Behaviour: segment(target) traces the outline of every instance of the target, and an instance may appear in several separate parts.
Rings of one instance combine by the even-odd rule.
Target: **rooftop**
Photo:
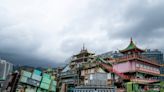
[[[122,53],[125,53],[131,51],[139,52],[143,52],[145,51],[141,49],[136,46],[133,41],[131,37],[130,44],[128,45],[129,46],[124,49],[119,51]]]

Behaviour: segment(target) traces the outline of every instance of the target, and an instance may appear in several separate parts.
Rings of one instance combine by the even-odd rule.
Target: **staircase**
[[[120,73],[116,70],[112,68],[114,67],[111,66],[114,66],[110,63],[106,61],[101,58],[97,59],[100,61],[97,63],[108,71],[117,75],[123,79],[125,80],[129,80],[130,79],[129,76],[126,75],[122,73]]]

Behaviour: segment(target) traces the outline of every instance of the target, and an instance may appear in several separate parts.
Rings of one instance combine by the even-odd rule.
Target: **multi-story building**
[[[4,82],[1,90],[0,91],[3,92],[16,92],[16,89],[17,83],[19,79],[19,77],[20,77],[18,72],[14,72],[16,73],[13,73],[7,76],[7,78]],[[23,92],[23,91],[22,90],[22,92]]]
[[[122,56],[124,55],[117,51],[108,51],[110,52],[103,53],[99,55],[98,56],[104,59],[109,58],[117,58]]]
[[[13,64],[12,64],[9,62],[5,60],[0,59],[0,88],[1,88],[3,83],[6,79],[9,74],[12,73],[13,69]]]
[[[87,48],[86,50],[85,47],[83,47],[83,48],[80,52],[79,54],[75,55],[73,55],[70,63],[70,67],[71,69],[75,69],[82,66],[84,63],[88,63],[93,61],[91,60],[93,60],[95,56],[94,57],[94,53],[88,52]]]
[[[143,55],[154,60],[156,60],[158,64],[163,65],[164,65],[163,57],[163,53],[159,50],[157,49],[153,50],[147,49],[143,54],[142,52]],[[160,69],[160,73],[163,74],[164,74],[164,66],[161,66]],[[161,80],[164,80],[164,77],[160,77]]]
[[[163,64],[164,63],[163,60],[163,53],[159,50],[157,49],[153,50],[147,49],[147,51],[146,49],[144,53],[142,53],[142,54],[147,57],[152,59],[156,60],[158,64]]]
[[[5,60],[0,59],[0,80],[5,80],[8,74],[12,73],[13,69],[13,64],[9,62],[8,62]]]
[[[91,80],[94,78],[91,78],[91,75],[99,73],[99,74],[103,74],[107,75],[108,72],[104,71],[106,70],[100,66],[95,62],[87,64],[84,65],[82,70],[81,71],[81,77],[83,77],[83,80],[81,81],[81,85],[90,85],[91,84]],[[94,80],[95,81],[94,84],[95,85],[99,85],[101,83],[98,83],[96,84],[96,81]],[[101,80],[101,78],[98,79],[97,77],[98,80],[97,81]],[[107,84],[108,83],[104,83],[103,85]],[[102,80],[104,80],[103,78]]]
[[[73,87],[80,85],[82,77],[80,76],[81,74],[81,70],[84,64],[92,62],[92,61],[94,58],[94,54],[89,52],[88,51],[88,50],[83,47],[83,48],[80,52],[79,54],[75,55],[73,55],[71,59],[69,64],[62,70],[58,77],[60,78],[60,82],[59,83],[61,86],[61,88],[60,88],[62,91],[63,92],[71,90],[71,88],[75,88]]]
[[[163,55],[162,51],[161,51],[157,49],[151,50],[152,49],[148,49],[144,50],[146,52],[140,53],[146,58],[153,59],[149,61],[152,62],[150,61],[154,61],[162,66],[160,68],[161,77],[159,77],[160,80],[164,80],[164,76],[163,78],[164,74],[164,64]],[[111,52],[107,52],[100,55],[97,55],[104,59],[109,59],[121,57],[125,54],[123,54],[117,51],[109,51]]]
[[[132,38],[129,45],[129,46],[123,50],[120,50],[120,53],[125,54],[121,57],[117,58],[110,63],[113,63],[113,71],[116,71],[124,75],[125,77],[126,75],[125,80],[127,81],[134,82],[142,85],[143,87],[146,84],[157,82],[159,82],[158,77],[160,74],[160,65],[156,62],[158,61],[153,60],[150,58],[145,57],[141,54],[146,51],[144,50],[143,50],[137,47],[132,40]]]

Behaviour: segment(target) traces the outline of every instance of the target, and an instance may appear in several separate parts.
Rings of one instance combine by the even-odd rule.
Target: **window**
[[[140,67],[143,68],[143,66],[144,65],[140,64]]]
[[[149,71],[150,70],[150,66],[148,66]]]
[[[146,69],[149,69],[149,66],[146,66]]]
[[[153,68],[154,71],[157,69]]]
[[[136,63],[136,67],[139,67],[139,65],[140,64]]]

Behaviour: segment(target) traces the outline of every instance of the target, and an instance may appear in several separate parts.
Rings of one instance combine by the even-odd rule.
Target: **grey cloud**
[[[132,36],[140,38],[144,38],[146,35],[147,37],[145,38],[155,37],[160,37],[164,36],[161,34],[164,33],[158,30],[161,29],[164,27],[164,11],[163,13],[164,5],[163,7],[164,2],[163,1],[157,5],[153,6],[150,7],[150,6],[144,3],[138,3],[135,5],[129,8],[126,13],[124,21],[132,21],[132,23],[134,19],[135,20],[140,20],[136,22],[134,21],[134,26],[130,26],[126,29],[123,30],[126,31],[133,34],[132,35]]]
[[[141,47],[156,48],[162,49],[163,47],[162,41],[164,40],[163,34],[164,32],[164,17],[163,19],[164,13],[162,10],[164,9],[164,2],[159,0],[153,1],[155,0],[126,0],[122,1],[114,0],[100,0],[96,1],[92,0],[70,1],[72,2],[63,3],[63,1],[54,1],[48,2],[43,0],[39,2],[41,3],[34,2],[34,4],[29,4],[33,1],[28,1],[27,5],[21,1],[15,8],[15,1],[14,4],[5,1],[0,4],[0,53],[0,57],[5,58],[12,62],[16,64],[22,64],[38,66],[49,66],[47,65],[57,66],[67,62],[66,60],[72,55],[78,53],[81,48],[83,43],[85,43],[89,50],[94,53],[99,54],[111,50],[115,50],[120,49],[126,46],[125,42],[129,42],[130,37],[133,37],[134,39]],[[58,6],[58,3],[62,5]]]

